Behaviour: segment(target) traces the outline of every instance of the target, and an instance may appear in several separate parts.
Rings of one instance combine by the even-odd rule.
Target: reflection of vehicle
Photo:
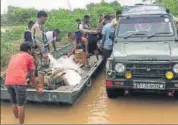
[[[56,89],[51,90],[47,90],[45,89],[43,94],[41,95],[37,93],[35,89],[31,88],[28,88],[27,91],[27,101],[40,102],[44,102],[59,103],[63,103],[74,104],[75,102],[79,97],[82,93],[85,87],[86,88],[92,77],[93,77],[97,74],[94,72],[98,72],[101,66],[102,59],[100,59],[96,62],[92,61],[92,56],[89,61],[89,62],[91,61],[90,65],[91,67],[90,69],[86,69],[85,72],[87,72],[83,74],[82,77],[81,83],[78,84],[74,86],[61,86]],[[59,58],[65,53],[68,53],[73,45],[70,44],[52,53],[53,56],[58,59]],[[9,100],[10,97],[4,84],[4,81],[1,77],[0,81],[1,79],[1,100]],[[57,83],[60,82],[57,78],[55,79],[50,79],[49,84],[53,82],[56,83],[53,85],[57,86]],[[49,73],[47,72],[45,75],[46,75]]]
[[[178,36],[174,22],[172,16],[162,8],[160,10],[158,5],[153,7],[149,5],[150,6],[140,6],[132,7],[132,9],[123,12],[119,20],[118,28],[115,34],[115,44],[113,48],[113,52],[107,62],[106,69],[106,86],[107,94],[109,98],[116,97],[120,95],[128,94],[130,90],[139,90],[166,92],[170,95],[178,95]]]

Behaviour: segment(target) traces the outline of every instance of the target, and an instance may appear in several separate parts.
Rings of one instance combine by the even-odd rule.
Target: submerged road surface
[[[111,100],[107,98],[105,90],[105,86],[104,73],[103,73],[93,82],[93,86],[87,89],[85,93],[81,96],[78,102],[74,106],[55,105],[49,104],[51,105],[33,104],[26,104],[26,115],[25,124],[33,124],[35,123],[40,124],[75,123],[73,124],[90,123],[96,123],[94,124],[101,123],[119,123],[117,124],[123,123],[127,124],[136,123],[134,124],[147,123],[151,124],[154,123],[168,124],[172,123],[173,124],[178,123],[178,100],[163,96],[143,94],[119,98]],[[10,105],[9,103],[4,103],[4,101],[1,105],[1,124],[17,124],[18,120],[13,117]]]

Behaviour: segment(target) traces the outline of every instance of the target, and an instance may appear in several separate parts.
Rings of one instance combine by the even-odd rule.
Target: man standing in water
[[[19,119],[19,123],[22,124],[24,123],[25,115],[24,105],[26,101],[26,96],[27,92],[26,91],[27,87],[27,83],[26,78],[28,73],[30,77],[30,79],[36,89],[37,92],[42,93],[43,91],[43,89],[39,88],[37,84],[37,82],[34,75],[34,68],[35,68],[34,64],[34,60],[32,56],[31,55],[32,51],[30,50],[32,49],[30,44],[27,42],[24,43],[22,43],[20,47],[20,52],[12,57],[9,63],[8,67],[5,82],[6,87],[7,85],[8,92],[10,95],[10,97],[12,105],[12,109],[15,117]]]
[[[117,22],[112,22],[110,15],[106,15],[105,17],[106,23],[102,30],[102,47],[104,60],[106,63],[107,58],[109,58],[112,52],[113,47],[113,43],[112,36],[111,36],[114,32],[114,28],[117,24]]]

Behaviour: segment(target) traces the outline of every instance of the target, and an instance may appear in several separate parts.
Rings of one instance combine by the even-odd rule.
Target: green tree
[[[175,15],[178,15],[178,0],[156,0],[154,4],[159,5],[161,5],[167,7],[171,12],[172,13]]]
[[[32,17],[36,16],[37,10],[33,8],[28,8],[28,9],[16,7],[9,6],[8,8],[7,15],[7,23],[11,25],[16,25],[23,24],[29,21]]]

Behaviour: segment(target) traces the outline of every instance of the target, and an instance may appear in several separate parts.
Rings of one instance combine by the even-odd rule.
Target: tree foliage
[[[22,24],[26,23],[32,18],[36,16],[37,10],[33,8],[22,8],[10,6],[8,8],[7,15],[6,13],[7,17],[7,24],[10,25],[24,25]]]
[[[153,4],[160,5],[167,7],[171,12],[172,14],[173,12],[173,14],[178,16],[178,0],[155,0],[155,3]]]
[[[99,14],[115,14],[116,9],[117,10],[121,10],[122,8],[122,6],[116,1],[110,2],[112,3],[107,3],[103,1],[104,2],[98,3],[100,4],[91,3],[87,5],[86,9],[75,9],[72,11],[64,9],[61,9],[48,11],[48,15],[49,15],[47,23],[46,21],[46,26],[47,30],[50,30],[56,28],[60,28],[63,34],[64,34],[69,31],[73,31],[76,29],[76,25],[75,20],[79,17],[82,21],[83,15],[87,14],[91,15],[92,25],[92,26],[96,26],[98,15]],[[2,23],[4,24],[5,23],[9,25],[26,25],[29,20],[34,20],[35,22],[36,18],[37,10],[33,8],[22,8],[10,6],[8,8],[7,14],[3,16],[5,17]]]
[[[47,12],[49,16],[48,15],[48,20],[45,25],[47,31],[48,30],[52,30],[56,28],[58,28],[61,30],[62,36],[67,36],[65,35],[69,32],[75,31],[77,27],[75,21],[78,18],[82,20],[83,19],[83,15],[87,14],[91,15],[91,23],[93,27],[95,27],[97,23],[98,15],[101,14],[115,14],[116,9],[117,10],[122,10],[122,6],[116,1],[110,2],[112,3],[107,3],[103,0],[102,2],[98,4],[92,3],[88,4],[85,9],[74,9],[73,11],[65,9],[61,9],[53,10]],[[23,42],[23,38],[24,26],[23,28],[17,29],[9,30],[5,33],[1,33],[1,67],[5,67],[11,55],[19,51],[19,44]],[[1,25],[18,25],[27,26],[28,21],[32,20],[35,21],[38,10],[37,10],[33,8],[22,8],[10,6],[9,5],[7,13],[3,15],[1,15]],[[170,9],[170,10],[174,15],[178,15],[178,0],[156,0],[155,4],[165,6]]]
[[[121,10],[122,8],[120,4],[116,1],[109,3],[105,3],[104,0],[101,4],[96,4],[92,3],[87,5],[86,9],[74,9],[73,11],[65,9],[59,9],[55,10],[47,11],[48,15],[48,19],[45,25],[47,31],[48,30],[52,30],[56,28],[60,28],[62,35],[60,36],[65,36],[68,32],[72,32],[76,30],[77,29],[77,25],[75,21],[78,18],[82,20],[84,15],[87,14],[91,15],[92,26],[96,26],[97,22],[98,14],[103,14],[110,13],[115,14],[116,9],[117,10]],[[10,56],[18,52],[19,50],[19,46],[23,41],[23,33],[25,29],[24,27],[20,28],[21,29],[17,28],[11,30],[11,28],[7,27],[7,29],[6,33],[1,33],[1,58],[0,56],[1,62],[1,67],[6,67],[7,64],[9,60]],[[18,26],[16,25],[24,26],[28,27],[27,26],[28,21],[32,20],[35,21],[38,10],[37,10],[33,8],[22,8],[10,6],[9,5],[7,13],[3,15],[1,20],[1,24],[11,26]],[[61,42],[66,42],[67,40],[63,37],[63,41]]]

